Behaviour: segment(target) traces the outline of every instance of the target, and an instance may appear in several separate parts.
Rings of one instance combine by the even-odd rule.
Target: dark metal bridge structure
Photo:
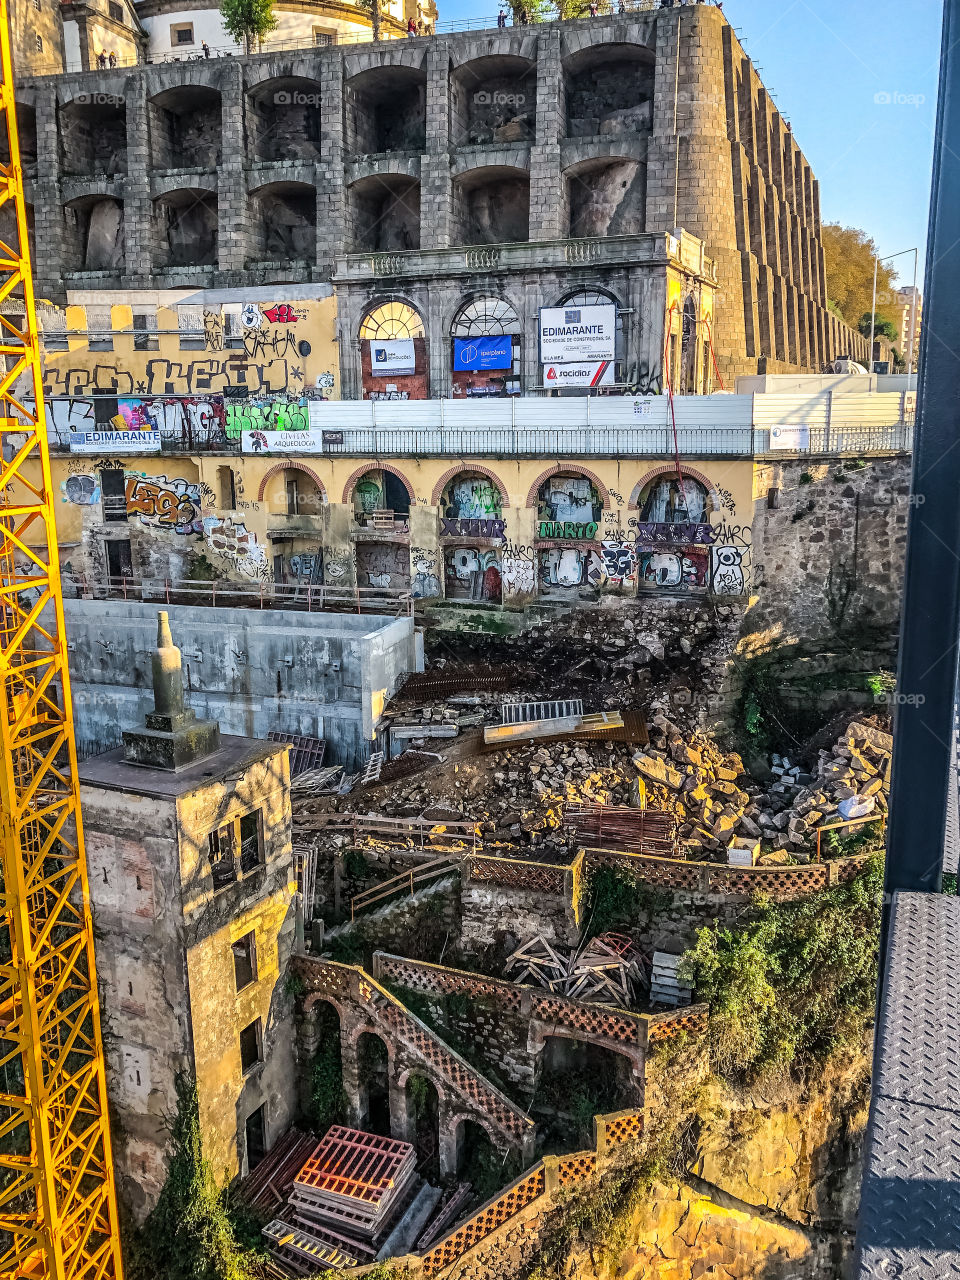
[[[912,490],[908,529],[887,852],[884,929],[874,1077],[857,1242],[857,1280],[931,1279],[960,1276],[960,900],[957,896],[958,849],[957,682],[960,629],[960,162],[960,0],[946,0],[945,5]]]

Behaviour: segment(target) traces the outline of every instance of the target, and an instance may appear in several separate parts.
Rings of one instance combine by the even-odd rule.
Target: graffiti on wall
[[[442,590],[437,568],[437,558],[432,550],[414,546],[411,550],[411,559],[413,570],[413,577],[411,581],[411,593],[414,598],[421,599],[435,598],[441,596]]]
[[[496,550],[470,547],[448,548],[445,554],[446,594],[448,599],[461,599],[489,603],[500,603],[502,595],[502,575],[499,554]]]
[[[128,517],[137,516],[143,524],[173,531],[182,535],[203,533],[202,498],[200,485],[180,478],[169,479],[165,476],[152,477],[144,475],[128,474],[125,487],[126,503]]]
[[[227,516],[208,515],[203,518],[202,529],[204,540],[211,550],[228,563],[233,570],[243,577],[264,580],[269,577],[269,567],[266,552],[259,543],[255,533],[247,529],[244,523]]]
[[[60,487],[65,501],[80,506],[92,506],[100,501],[101,494],[99,476],[86,473],[76,473],[68,476],[61,483]]]
[[[745,559],[749,552],[744,547],[724,546],[711,548],[711,588],[715,595],[736,595],[743,594],[745,587]]]
[[[505,522],[499,518],[453,518],[440,516],[440,535],[446,537],[476,537],[498,539],[503,539],[505,530]]]
[[[538,525],[538,539],[555,539],[559,538],[590,541],[596,536],[598,525],[595,521],[585,522],[541,520]]]
[[[674,551],[641,551],[639,557],[639,575],[642,584],[685,589],[706,587],[708,579],[708,561],[706,552],[687,548]]]
[[[225,412],[222,398],[177,397],[173,398],[118,398],[118,410],[127,428],[137,430],[158,430],[162,441],[181,443],[189,447],[221,443],[225,438]]]
[[[535,571],[534,552],[532,547],[519,544],[508,541],[503,548],[501,567],[504,590],[506,595],[529,595],[535,590]]]
[[[349,562],[347,549],[339,547],[331,547],[324,552],[324,571],[325,581],[334,585],[341,584],[349,575]]]
[[[553,476],[540,489],[539,519],[549,521],[583,523],[598,521],[600,517],[600,504],[595,490],[589,478],[581,476]]]
[[[455,520],[465,520],[484,519],[494,516],[499,517],[502,509],[502,499],[498,487],[486,477],[472,476],[457,479],[450,485],[443,514]]]
[[[637,554],[635,545],[628,542],[611,540],[601,542],[601,556],[603,573],[606,583],[613,587],[617,587],[635,583],[637,578]]]
[[[357,578],[358,586],[385,589],[406,589],[410,587],[409,553],[405,544],[385,542],[381,543],[358,543],[356,548]]]
[[[545,590],[578,588],[584,585],[594,585],[598,577],[602,576],[602,563],[595,550],[576,548],[551,548],[540,551],[540,578],[541,588]]]
[[[45,392],[47,396],[83,397],[95,394],[119,396],[148,396],[207,395],[240,389],[243,394],[254,396],[284,395],[293,384],[303,382],[303,368],[282,357],[250,362],[244,352],[237,351],[219,356],[171,360],[161,356],[147,361],[144,373],[134,373],[123,364],[98,364],[92,367],[49,363],[45,371]]]
[[[263,430],[268,431],[304,431],[309,429],[309,411],[305,402],[290,400],[277,400],[260,403],[231,403],[226,406],[226,436],[230,439],[239,439],[243,431]]]

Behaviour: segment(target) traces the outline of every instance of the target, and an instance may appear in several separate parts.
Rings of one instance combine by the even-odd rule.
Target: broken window
[[[240,1032],[240,1045],[241,1067],[243,1074],[247,1073],[263,1060],[262,1055],[262,1028],[261,1019],[258,1018]]]
[[[159,345],[157,335],[157,315],[154,309],[135,310],[133,311],[134,351],[158,350]]]
[[[232,948],[234,960],[236,987],[238,992],[256,981],[257,975],[256,942],[255,931],[251,931],[233,943]]]
[[[127,522],[128,517],[126,501],[125,471],[114,468],[103,468],[99,472],[103,518],[105,523]]]
[[[235,474],[233,468],[228,466],[219,466],[217,470],[220,506],[224,510],[231,511],[236,509],[236,487]]]
[[[237,878],[236,860],[234,849],[234,824],[231,823],[216,831],[210,833],[208,837],[208,851],[215,891],[234,883]]]
[[[116,21],[122,23],[124,22],[124,11],[122,5],[113,0],[109,0],[108,7],[110,17]]]
[[[170,42],[172,47],[191,45],[194,43],[194,28],[192,23],[182,23],[180,24],[172,24],[170,28]]]
[[[245,1120],[245,1130],[247,1163],[248,1171],[256,1167],[266,1154],[266,1104],[264,1103]]]
[[[46,351],[67,350],[68,344],[65,312],[53,307],[38,307],[38,317],[40,321],[42,344]]]
[[[242,873],[247,873],[254,870],[263,863],[262,836],[259,810],[241,817],[238,824],[240,851],[240,865]]]
[[[261,816],[260,811],[254,811],[226,824],[208,836],[208,850],[215,892],[237,881],[239,875],[248,874],[263,864],[263,846]]]

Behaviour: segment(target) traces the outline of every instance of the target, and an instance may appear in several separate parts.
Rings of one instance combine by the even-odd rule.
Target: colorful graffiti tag
[[[181,535],[202,533],[201,491],[198,485],[180,478],[169,479],[165,476],[127,475],[125,489],[127,516],[138,516],[143,524],[172,530]]]

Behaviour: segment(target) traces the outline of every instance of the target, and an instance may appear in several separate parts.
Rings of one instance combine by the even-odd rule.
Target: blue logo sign
[[[493,337],[481,337],[466,339],[454,339],[454,370],[469,371],[500,370],[510,369],[512,365],[512,337],[508,335]]]

